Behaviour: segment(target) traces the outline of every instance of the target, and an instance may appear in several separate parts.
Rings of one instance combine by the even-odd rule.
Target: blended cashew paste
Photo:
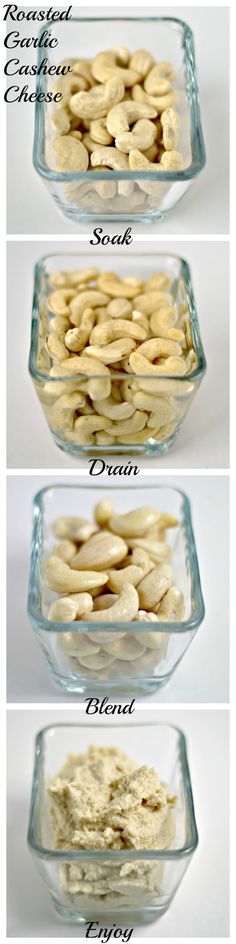
[[[135,899],[140,904],[145,904],[159,894],[163,868],[162,863],[148,860],[148,851],[168,849],[171,845],[175,831],[172,810],[175,799],[168,797],[165,785],[161,783],[155,770],[148,766],[139,766],[118,748],[89,746],[88,753],[69,757],[57,776],[51,783],[48,790],[51,800],[51,818],[56,850],[86,850],[90,851],[123,850],[147,850],[147,860],[125,859],[84,861],[61,864],[60,869],[60,885],[73,899],[73,905],[86,907],[94,897],[96,906],[121,907],[133,905]]]

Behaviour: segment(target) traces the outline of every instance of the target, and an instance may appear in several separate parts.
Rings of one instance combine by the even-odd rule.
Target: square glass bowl
[[[113,488],[109,493],[117,513],[125,513],[142,506],[151,506],[162,512],[168,512],[179,520],[179,526],[169,531],[168,542],[172,550],[171,563],[175,582],[184,595],[185,605],[184,621],[177,622],[107,622],[82,620],[62,623],[48,620],[47,616],[50,604],[60,596],[47,588],[45,578],[45,565],[55,543],[52,528],[53,521],[60,516],[84,516],[91,521],[95,504],[108,496],[108,487],[58,485],[43,489],[35,497],[33,505],[33,524],[28,601],[28,612],[32,626],[46,658],[52,677],[59,686],[68,692],[110,695],[119,692],[130,695],[153,693],[168,681],[185,652],[203,620],[205,613],[189,501],[186,495],[177,489],[163,486],[149,487],[137,486],[130,483],[129,487]],[[92,633],[94,642],[102,630],[104,646],[126,634],[131,642],[140,633],[147,632],[147,645],[142,641],[143,652],[140,657],[125,660],[117,658],[101,669],[82,668],[78,656],[82,633],[85,639]],[[152,632],[152,649],[149,648],[147,628]],[[100,652],[104,652],[99,640]],[[79,633],[78,642],[75,636]]]
[[[84,722],[77,724],[58,724],[43,729],[36,737],[34,767],[28,835],[29,847],[38,870],[51,895],[55,907],[60,916],[70,921],[83,924],[87,921],[105,921],[109,927],[115,921],[119,926],[130,927],[154,921],[169,907],[198,843],[198,837],[189,769],[184,734],[176,727],[155,722],[139,724],[135,721],[121,721],[117,724],[108,722],[93,724]],[[84,753],[92,743],[97,746],[114,747],[124,751],[140,766],[147,765],[155,768],[162,782],[166,783],[168,795],[176,797],[173,813],[175,831],[170,849],[161,851],[155,850],[55,851],[50,815],[50,800],[47,791],[49,785],[65,762],[68,754]],[[103,885],[103,894],[98,894],[99,879]]]
[[[88,454],[101,456],[105,454],[144,454],[157,455],[166,452],[174,442],[206,370],[206,361],[201,339],[199,324],[190,271],[188,263],[180,257],[166,253],[148,253],[137,251],[120,254],[104,254],[100,266],[100,254],[75,253],[54,254],[40,259],[35,266],[29,368],[35,388],[55,443],[63,450],[74,455]],[[60,364],[52,377],[50,373],[53,361],[46,348],[45,339],[50,330],[50,324],[55,315],[48,307],[48,295],[51,290],[50,279],[55,271],[68,271],[79,268],[91,268],[91,262],[103,271],[109,271],[111,267],[121,278],[130,275],[146,280],[157,271],[165,273],[171,280],[169,291],[173,300],[173,305],[181,306],[188,314],[190,321],[191,342],[195,350],[197,365],[191,372],[181,376],[168,375],[139,377],[135,374],[115,371],[112,378],[120,384],[123,380],[129,380],[131,397],[137,381],[143,380],[146,392],[158,397],[164,397],[171,408],[172,421],[164,426],[160,425],[158,432],[147,427],[147,435],[143,442],[134,444],[133,439],[128,444],[126,434],[124,443],[117,440],[117,445],[96,445],[95,434],[93,446],[83,445],[75,440],[77,435],[74,430],[73,425],[80,411],[71,412],[67,422],[64,417],[56,419],[55,405],[60,397],[69,392],[77,391],[86,380],[84,375],[68,372],[68,376],[60,376]]]
[[[48,24],[51,34],[59,40],[56,50],[47,48],[48,65],[58,65],[58,62],[70,58],[93,58],[98,52],[116,45],[128,46],[131,51],[144,47],[152,53],[155,60],[170,60],[176,73],[175,87],[179,93],[178,106],[180,121],[180,134],[178,148],[183,156],[184,168],[179,172],[141,171],[115,171],[99,170],[76,173],[59,172],[52,169],[55,157],[52,147],[52,132],[51,119],[55,103],[45,104],[45,101],[36,101],[33,158],[35,169],[42,178],[64,215],[76,223],[84,220],[91,223],[100,219],[106,220],[133,221],[137,220],[149,222],[161,218],[178,202],[205,164],[205,151],[201,123],[193,37],[192,31],[186,23],[177,18],[155,17],[110,17],[88,18],[74,17],[65,23],[53,22]],[[37,94],[42,95],[51,90],[55,82],[55,77],[44,76],[42,72],[37,77]],[[96,191],[96,185],[111,180],[116,183],[116,194],[110,199],[101,197],[101,186]],[[38,60],[39,69],[45,54],[44,49],[39,47]]]

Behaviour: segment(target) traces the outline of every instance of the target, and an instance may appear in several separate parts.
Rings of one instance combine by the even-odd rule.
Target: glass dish
[[[169,907],[198,843],[198,836],[195,818],[191,783],[184,734],[176,727],[155,722],[140,724],[133,720],[128,722],[93,724],[84,722],[77,724],[58,724],[43,729],[36,737],[34,767],[28,835],[29,847],[38,870],[51,895],[57,912],[68,921],[80,923],[105,919],[108,926],[115,922],[120,926],[133,926],[155,921]],[[55,851],[50,819],[50,800],[46,789],[64,763],[68,754],[85,753],[91,743],[97,746],[112,746],[124,751],[139,765],[153,766],[167,786],[169,794],[177,797],[173,812],[175,823],[175,835],[170,849],[162,851],[151,850],[93,851]],[[109,874],[109,889],[105,898],[96,894],[93,898],[91,882],[89,891],[85,878],[86,872],[92,865],[94,874],[97,867],[105,880]],[[80,877],[80,892],[68,890],[70,870],[78,868]],[[122,880],[122,868],[129,863],[133,870],[132,883],[126,878]],[[142,866],[145,870],[143,887],[139,876],[135,879]],[[111,871],[114,876],[114,890],[112,890]],[[149,889],[144,886],[149,879]]]
[[[95,504],[107,496],[108,487],[58,485],[43,489],[35,497],[33,507],[33,524],[28,603],[28,612],[32,625],[47,661],[53,678],[60,687],[68,692],[110,695],[115,692],[122,692],[131,695],[152,693],[167,682],[184,654],[202,621],[205,613],[195,543],[192,526],[189,500],[185,494],[177,489],[163,486],[128,486],[112,489],[112,500],[117,511],[124,513],[138,507],[148,505],[175,516],[181,522],[178,528],[169,531],[168,542],[172,549],[172,563],[174,578],[185,599],[185,619],[179,622],[153,622],[150,629],[156,636],[157,644],[151,654],[148,646],[144,653],[146,659],[124,662],[117,659],[102,670],[82,669],[77,659],[66,654],[68,633],[90,634],[102,632],[116,638],[119,633],[142,633],[150,627],[150,623],[142,622],[92,622],[81,620],[68,623],[49,621],[47,617],[49,606],[58,595],[47,588],[44,575],[46,562],[52,551],[55,539],[52,533],[52,523],[58,516],[83,515],[86,508],[86,518],[91,521]]]
[[[147,437],[142,444],[120,443],[112,445],[82,445],[72,441],[73,423],[66,430],[56,426],[52,406],[59,396],[76,390],[85,378],[75,374],[61,377],[59,364],[57,376],[50,376],[52,360],[47,352],[45,344],[45,335],[49,332],[51,319],[55,314],[48,309],[47,301],[51,274],[56,270],[68,271],[76,268],[91,267],[91,254],[81,253],[57,254],[41,258],[35,267],[29,369],[38,396],[55,442],[62,450],[78,456],[84,453],[92,455],[115,454],[144,454],[157,455],[166,452],[174,442],[206,370],[206,362],[201,339],[196,306],[188,263],[179,257],[165,253],[145,253],[139,251],[112,255],[112,268],[122,277],[132,274],[146,280],[157,270],[164,272],[171,280],[170,292],[173,298],[173,304],[185,304],[189,313],[193,343],[197,361],[195,369],[183,376],[166,375],[145,377],[145,390],[157,396],[163,396],[172,405],[174,418],[171,424],[161,427],[155,437],[147,426]],[[103,270],[111,270],[111,254],[104,254],[100,265],[101,254],[93,253],[93,263]],[[132,384],[141,379],[136,374],[115,372],[116,381],[128,380]],[[53,393],[58,390],[58,394]]]
[[[132,51],[141,47],[148,49],[156,60],[170,60],[176,72],[175,86],[179,93],[180,136],[179,147],[184,160],[184,169],[178,172],[114,171],[88,171],[77,173],[58,172],[49,168],[52,138],[50,121],[54,105],[36,101],[33,158],[35,169],[41,177],[64,215],[77,224],[81,221],[94,222],[98,220],[141,221],[149,222],[162,218],[178,202],[205,164],[205,152],[201,124],[193,35],[188,25],[177,18],[165,17],[104,17],[94,18],[74,17],[66,23],[49,23],[50,32],[58,38],[56,51],[47,49],[48,65],[58,65],[58,61],[71,57],[84,57],[91,58],[99,52],[116,44],[128,46]],[[97,182],[112,180],[117,182],[117,194],[111,199],[103,199],[95,190]],[[44,93],[54,85],[54,78],[40,74],[37,78],[37,95]],[[42,47],[38,53],[38,67],[40,67],[46,51]]]

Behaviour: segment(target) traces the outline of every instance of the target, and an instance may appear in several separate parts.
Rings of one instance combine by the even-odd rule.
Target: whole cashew
[[[88,152],[81,141],[69,135],[64,134],[54,139],[53,143],[53,148],[56,154],[57,162],[57,166],[60,171],[69,172],[79,172],[87,170],[89,162]]]
[[[69,354],[64,343],[64,334],[60,335],[54,332],[51,332],[46,339],[46,348],[49,354],[58,362],[62,361],[65,357],[69,357]]]
[[[88,621],[95,622],[99,621],[103,622],[124,621],[132,621],[135,617],[139,608],[139,599],[138,594],[135,588],[132,584],[126,583],[122,587],[117,601],[112,606],[107,609],[101,610],[94,612],[94,611],[88,614]]]
[[[81,392],[74,392],[62,395],[53,405],[51,415],[52,422],[60,429],[64,430],[73,428],[73,423],[75,412],[79,408],[84,406],[85,398]]]
[[[161,357],[166,358],[170,356],[181,356],[182,352],[181,346],[176,342],[166,338],[151,338],[142,343],[139,347],[139,354],[144,356],[151,362]]]
[[[85,519],[78,517],[67,516],[58,518],[54,521],[53,530],[54,535],[58,538],[68,542],[80,542],[87,541],[97,530],[96,526]]]
[[[109,168],[116,170],[121,171],[129,170],[129,164],[127,155],[121,152],[117,152],[116,148],[110,147],[102,147],[102,146],[93,151],[90,158],[91,166],[96,168],[97,165],[101,166],[104,165]]]
[[[105,323],[100,325],[96,325],[92,330],[90,337],[90,341],[92,345],[95,344],[103,346],[116,340],[120,340],[126,338],[130,338],[134,340],[142,341],[145,340],[146,333],[142,327],[132,322],[121,319],[109,320]]]
[[[72,559],[71,566],[76,569],[81,570],[94,569],[95,565],[98,571],[103,570],[109,567],[109,569],[115,564],[120,563],[125,557],[127,553],[127,546],[122,538],[117,536],[103,530],[90,538],[86,544],[78,552]]]
[[[137,433],[145,427],[148,417],[148,416],[145,412],[136,410],[130,418],[116,422],[109,427],[110,434],[120,438],[124,434],[125,436],[130,434],[131,436]]]
[[[53,551],[53,556],[57,556],[63,559],[68,564],[76,552],[76,544],[69,540],[63,540],[58,544],[54,546]]]
[[[178,99],[178,95],[176,90],[172,89],[166,92],[166,94],[152,95],[148,93],[139,85],[134,85],[132,89],[132,98],[136,103],[148,105],[155,108],[157,115],[160,115],[166,108],[173,107],[177,104]]]
[[[76,356],[70,358],[62,364],[63,368],[67,363],[69,371],[79,375],[81,374],[89,377],[88,386],[89,394],[92,399],[98,400],[110,395],[111,389],[111,378],[109,369],[94,358],[90,358],[82,356],[80,357]],[[97,377],[92,375],[100,375]]]
[[[148,73],[145,79],[144,83],[144,87],[148,94],[156,94],[156,89],[161,78],[172,82],[173,82],[175,78],[175,73],[171,63],[167,61],[162,61],[157,63],[156,63]]]
[[[129,338],[119,338],[111,343],[102,347],[92,345],[85,348],[85,354],[96,358],[104,364],[111,364],[116,362],[129,355],[136,346],[135,341]]]
[[[162,600],[160,606],[158,610],[158,619],[161,621],[165,621],[169,622],[173,621],[177,622],[182,620],[184,616],[184,611],[185,609],[184,598],[182,593],[177,587],[173,586],[167,591]]]
[[[130,63],[130,67],[136,71],[140,75],[145,78],[154,64],[153,55],[152,57],[151,53],[143,49],[139,49],[134,52],[131,56]]]
[[[109,303],[106,310],[109,317],[114,318],[119,318],[123,319],[126,318],[130,318],[132,314],[132,304],[125,298],[113,298]]]
[[[73,570],[68,564],[56,557],[52,557],[48,559],[46,570],[46,578],[47,584],[51,589],[60,593],[64,593],[86,591],[92,588],[103,586],[107,583],[108,577],[106,573],[91,571],[81,571]]]
[[[118,657],[120,660],[129,661],[133,660],[138,658],[144,654],[145,648],[137,639],[133,633],[131,634],[126,634],[118,642],[116,637],[112,642],[104,643],[104,647],[107,653],[108,653],[114,657]]]
[[[109,295],[117,301],[123,298],[127,304],[127,299],[133,299],[136,294],[136,286],[129,284],[122,279],[119,278],[116,273],[110,272],[103,272],[99,277],[97,281],[98,288],[102,291]]]
[[[170,556],[170,550],[167,545],[163,542],[159,541],[152,541],[147,538],[141,537],[132,539],[127,537],[127,541],[129,548],[133,549],[138,547],[146,551],[149,557],[153,562],[157,564],[161,564],[167,560]]]
[[[109,521],[109,527],[111,531],[123,537],[139,537],[145,535],[148,530],[160,520],[160,512],[158,512],[154,509],[149,507],[143,507],[122,515],[112,515]]]
[[[139,584],[142,577],[142,571],[140,567],[133,565],[129,565],[119,570],[108,570],[108,585],[109,589],[115,593],[119,593],[123,585],[127,582],[131,584],[135,587]]]
[[[116,55],[114,51],[110,50],[99,53],[94,59],[92,65],[92,73],[97,82],[103,82],[110,79],[111,76],[118,77],[123,83],[125,87],[129,87],[139,81],[139,74],[133,69],[126,67],[122,67],[116,64]]]
[[[148,119],[139,119],[133,126],[132,131],[122,132],[117,135],[115,139],[115,144],[119,151],[129,153],[132,149],[137,148],[141,151],[143,151],[152,146],[155,140],[156,134],[156,126]]]
[[[101,527],[105,527],[108,523],[111,516],[113,512],[113,503],[110,499],[102,500],[95,505],[94,514],[96,524]]]
[[[131,100],[123,101],[109,110],[106,121],[108,132],[114,137],[123,132],[128,132],[131,125],[141,119],[151,119],[157,117],[157,110],[152,106],[145,103],[137,103]]]
[[[94,401],[94,407],[97,412],[103,416],[107,417],[111,420],[123,420],[128,418],[132,416],[135,411],[135,407],[133,404],[126,401],[121,403],[119,402],[113,401],[111,397],[110,397],[98,402]]]
[[[171,585],[171,575],[169,578],[160,572],[158,567],[155,567],[149,574],[144,577],[138,585],[138,591],[140,608],[153,611]]]
[[[178,139],[179,119],[176,111],[172,108],[167,108],[162,112],[160,120],[163,131],[163,142],[165,150],[172,150],[176,147]]]
[[[142,313],[147,315],[151,314],[164,305],[170,305],[171,307],[172,298],[171,294],[165,291],[160,290],[156,290],[156,291],[144,293],[135,297],[135,307]]]
[[[69,304],[74,297],[76,297],[76,291],[73,289],[67,287],[65,288],[56,290],[49,294],[48,299],[48,306],[49,310],[53,311],[56,315],[69,316],[70,313]]]
[[[89,289],[78,294],[74,293],[72,298],[70,302],[69,312],[70,318],[71,323],[75,325],[75,326],[79,326],[82,315],[85,310],[95,308],[100,305],[105,305],[109,300],[108,296],[103,292],[96,289]]]
[[[91,88],[88,92],[84,91],[79,92],[72,96],[70,100],[70,108],[73,114],[77,115],[78,117],[92,120],[95,118],[102,118],[106,116],[113,105],[121,101],[124,95],[124,84],[121,77],[113,74],[113,76],[108,78],[104,85],[98,85]]]
[[[48,615],[47,619],[58,622],[71,622],[83,616],[86,618],[87,613],[93,609],[93,601],[92,596],[88,593],[79,593],[77,594],[71,594],[65,597],[60,598],[54,601],[49,609]]]
[[[113,137],[109,132],[107,128],[105,118],[98,118],[90,121],[90,131],[91,137],[96,144],[104,145],[108,145],[112,143]]]

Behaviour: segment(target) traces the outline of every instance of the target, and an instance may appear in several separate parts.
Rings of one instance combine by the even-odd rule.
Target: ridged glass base
[[[117,695],[124,695],[128,697],[139,695],[147,695],[152,694],[157,691],[169,681],[172,673],[166,675],[159,678],[147,679],[133,679],[127,678],[123,680],[113,680],[101,681],[80,678],[76,679],[60,676],[55,673],[50,666],[50,670],[54,681],[59,688],[71,694],[86,694],[92,696],[96,695],[111,696],[115,693]]]
[[[55,443],[61,450],[78,457],[85,454],[95,458],[100,458],[107,455],[127,455],[154,455],[156,456],[165,454],[175,441],[176,433],[175,433],[161,444],[156,442],[146,444],[129,446],[125,445],[102,446],[100,445],[96,447],[86,446],[82,446],[64,441],[58,439],[54,432],[52,431],[53,438]]]

